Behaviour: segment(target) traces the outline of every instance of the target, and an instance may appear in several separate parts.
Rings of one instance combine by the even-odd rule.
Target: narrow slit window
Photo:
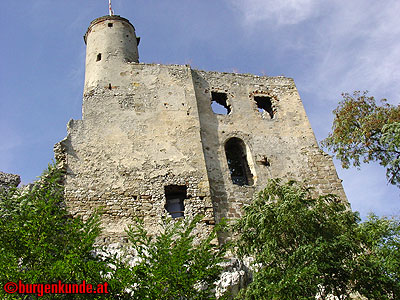
[[[111,89],[112,91],[112,86],[110,82],[108,87],[110,91]]]
[[[261,113],[267,112],[272,120],[273,116],[274,118],[274,114],[272,106],[271,98],[266,96],[254,96],[254,100],[256,103],[258,111]]]
[[[226,93],[218,92],[211,92],[212,99],[211,104],[212,111],[216,114],[226,115],[230,113],[231,111],[231,106],[228,104],[227,99],[227,95]]]
[[[102,57],[101,53],[99,53],[98,52],[96,61],[100,61]]]
[[[186,186],[174,185],[169,185],[164,187],[166,200],[165,208],[171,216],[172,218],[176,218],[183,217],[184,215],[184,201],[187,197],[187,188]]]
[[[253,185],[253,176],[250,169],[247,159],[246,150],[246,145],[241,139],[237,138],[231,138],[226,142],[225,146],[225,150],[226,156],[231,178],[233,184],[241,186],[248,185]]]

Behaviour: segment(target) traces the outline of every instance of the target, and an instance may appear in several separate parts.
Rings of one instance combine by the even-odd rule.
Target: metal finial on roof
[[[114,11],[112,10],[111,1],[112,0],[109,0],[109,15],[112,16],[114,15]]]

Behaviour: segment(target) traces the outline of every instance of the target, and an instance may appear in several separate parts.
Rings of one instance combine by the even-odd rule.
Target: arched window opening
[[[231,138],[226,142],[225,146],[225,150],[226,156],[231,178],[233,183],[240,186],[249,185],[253,185],[253,176],[249,167],[246,151],[246,146],[242,140],[238,138]]]

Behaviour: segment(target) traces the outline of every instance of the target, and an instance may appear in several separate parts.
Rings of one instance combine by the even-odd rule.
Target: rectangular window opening
[[[96,61],[100,61],[102,57],[101,53],[100,52],[97,56],[97,57]]]
[[[108,23],[108,27],[111,27],[109,28],[113,27],[113,23]]]
[[[165,208],[171,216],[172,218],[176,218],[183,217],[184,215],[184,201],[187,197],[187,187],[183,185],[169,185],[164,187],[166,200]]]
[[[212,99],[211,104],[212,111],[216,114],[226,115],[230,113],[231,111],[231,106],[228,104],[227,99],[227,95],[226,93],[218,92],[211,92]]]
[[[254,100],[256,103],[258,111],[261,113],[267,112],[272,120],[273,116],[274,118],[274,114],[272,106],[271,98],[266,96],[254,96]]]

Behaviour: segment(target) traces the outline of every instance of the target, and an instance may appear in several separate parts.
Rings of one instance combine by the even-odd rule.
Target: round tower
[[[138,47],[140,38],[136,37],[134,26],[126,19],[116,15],[110,16],[103,16],[92,21],[84,36],[84,40],[86,45],[85,89],[104,84],[113,79],[114,73],[120,68],[118,67],[127,62],[139,62]]]

